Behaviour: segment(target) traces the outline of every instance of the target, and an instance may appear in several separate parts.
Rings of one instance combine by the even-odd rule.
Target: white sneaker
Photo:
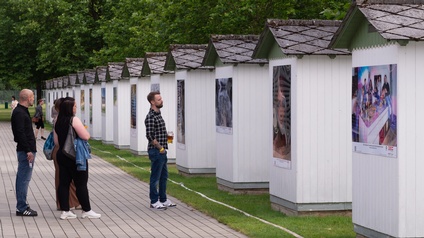
[[[160,210],[166,210],[166,208],[161,202],[157,201],[156,203],[152,204],[150,204],[150,208],[152,208]]]
[[[168,199],[166,201],[162,203],[165,207],[174,207],[177,205],[173,203]]]
[[[61,214],[60,219],[64,220],[67,219],[75,219],[77,217],[76,214],[75,214],[71,211],[63,211]]]
[[[85,218],[96,219],[101,217],[101,214],[96,213],[92,210],[91,210],[87,212],[82,212],[82,218]]]

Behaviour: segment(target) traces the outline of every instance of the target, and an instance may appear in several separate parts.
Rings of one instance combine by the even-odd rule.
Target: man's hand
[[[28,152],[27,155],[27,159],[29,162],[33,162],[34,158],[34,154],[32,152]]]

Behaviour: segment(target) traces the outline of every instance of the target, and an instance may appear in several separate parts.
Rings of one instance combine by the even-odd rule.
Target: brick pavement
[[[0,122],[0,237],[8,238],[15,237],[134,237],[247,237],[235,231],[172,197],[169,198],[179,205],[174,208],[170,208],[165,211],[157,211],[149,208],[148,193],[148,184],[142,182],[127,174],[118,168],[99,158],[95,157],[89,161],[90,165],[89,190],[92,209],[102,215],[101,219],[81,219],[81,211],[77,210],[78,219],[64,220],[59,219],[60,211],[56,211],[54,181],[54,166],[52,161],[47,161],[42,152],[43,140],[37,140],[37,155],[32,178],[29,186],[28,201],[32,208],[38,212],[38,217],[16,217],[15,212],[16,203],[15,194],[15,182],[17,165],[16,150],[16,144],[13,140],[10,123]]]

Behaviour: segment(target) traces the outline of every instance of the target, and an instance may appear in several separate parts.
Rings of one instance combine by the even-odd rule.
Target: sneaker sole
[[[76,219],[78,217],[75,216],[71,216],[73,217],[66,217],[64,218],[60,217],[61,220]]]
[[[35,213],[29,213],[31,214],[25,213],[26,212],[20,213],[16,212],[16,216],[20,216],[29,217],[38,216],[38,214],[37,213],[33,214]]]
[[[34,217],[39,215],[38,214],[32,215],[16,214],[16,216],[30,217]]]
[[[158,207],[156,208],[152,206],[149,207],[154,210],[160,210],[158,211],[165,210],[168,208],[166,207]]]
[[[82,219],[88,218],[91,219],[98,219],[102,216],[95,216],[97,217],[91,216],[82,216]]]

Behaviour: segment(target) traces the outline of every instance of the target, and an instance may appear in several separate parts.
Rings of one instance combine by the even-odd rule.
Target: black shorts
[[[37,123],[35,123],[36,127],[36,129],[40,129],[40,128],[44,129],[44,123],[42,118],[41,117]]]

